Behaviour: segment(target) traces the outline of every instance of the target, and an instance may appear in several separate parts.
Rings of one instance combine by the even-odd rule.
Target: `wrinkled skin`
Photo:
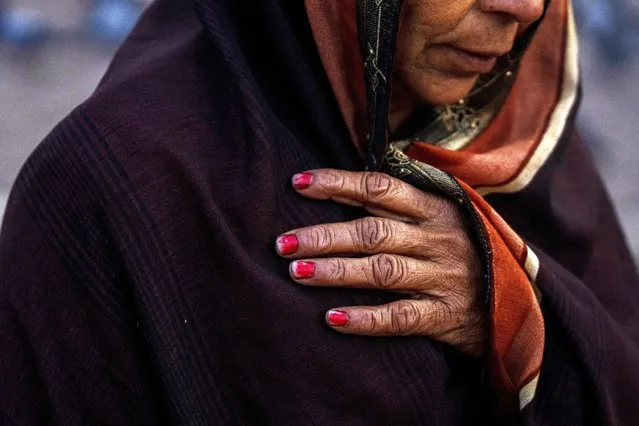
[[[543,15],[544,0],[407,0],[398,38],[393,90],[394,96],[391,114],[391,127],[395,127],[408,116],[415,106],[425,103],[435,105],[452,103],[465,97],[475,84],[480,74],[471,70],[465,70],[454,48],[459,48],[478,53],[505,54],[511,50],[518,35]]]
[[[292,278],[300,285],[372,288],[405,294],[407,298],[384,306],[360,307],[341,307],[327,313],[327,323],[342,333],[377,336],[398,335],[423,335],[445,342],[471,355],[482,355],[487,335],[485,326],[484,307],[481,301],[480,262],[457,207],[443,198],[423,192],[401,181],[379,173],[362,173],[323,169],[306,173],[308,185],[296,185],[300,177],[293,178],[296,190],[305,197],[363,207],[374,216],[345,223],[325,224],[290,231],[278,239],[277,249],[280,255],[292,260],[290,271]],[[297,240],[294,252],[282,244],[290,240],[292,236]],[[331,323],[331,315],[337,314],[341,320],[340,324]]]
[[[383,174],[334,170],[315,170],[293,177],[293,185],[301,196],[364,207],[372,216],[348,223],[326,224],[288,231],[278,239],[277,249],[280,255],[291,260],[290,275],[300,285],[380,289],[405,294],[405,299],[382,306],[339,307],[327,312],[326,322],[341,333],[371,336],[414,335],[427,336],[452,346],[467,354],[480,356],[486,351],[488,314],[481,301],[480,263],[478,255],[456,206],[442,198],[422,192],[407,184]],[[454,102],[465,97],[482,74],[475,69],[492,62],[469,59],[458,51],[476,53],[484,58],[501,56],[511,50],[518,35],[543,15],[544,0],[408,0],[403,12],[398,42],[390,120],[393,129],[409,116],[416,106],[426,103],[435,105]]]

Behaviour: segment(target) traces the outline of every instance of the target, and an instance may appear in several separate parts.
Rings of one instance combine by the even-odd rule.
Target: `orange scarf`
[[[484,131],[468,145],[459,151],[452,151],[421,142],[413,143],[406,153],[412,158],[438,168],[456,177],[468,194],[484,223],[493,257],[493,285],[491,299],[491,343],[487,361],[490,381],[503,409],[507,411],[523,409],[534,397],[540,372],[544,348],[544,321],[539,304],[540,296],[534,285],[538,268],[538,257],[482,197],[492,193],[514,193],[525,188],[543,165],[554,149],[576,103],[578,88],[577,44],[570,0],[553,0],[548,11],[523,59],[513,87],[501,109]],[[356,34],[356,11],[355,0],[328,2],[320,0],[304,0],[322,61],[353,142],[363,151],[366,97],[362,61]]]

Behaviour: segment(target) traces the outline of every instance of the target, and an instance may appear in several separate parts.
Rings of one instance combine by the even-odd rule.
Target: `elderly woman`
[[[12,192],[0,238],[1,301],[0,414],[7,424],[199,424],[350,425],[425,424],[628,425],[639,419],[639,281],[608,198],[572,123],[579,98],[576,38],[568,0],[410,0],[268,1],[160,0],[152,6],[118,54],[94,95],[59,124],[28,160]]]

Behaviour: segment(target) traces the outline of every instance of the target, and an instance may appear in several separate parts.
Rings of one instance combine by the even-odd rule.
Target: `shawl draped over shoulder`
[[[486,129],[468,145],[455,151],[417,141],[406,150],[407,156],[453,175],[464,189],[485,229],[491,261],[491,346],[485,359],[475,360],[427,338],[370,338],[339,335],[323,324],[323,312],[334,306],[386,303],[397,296],[373,291],[305,288],[291,284],[285,260],[277,258],[272,245],[277,234],[306,225],[352,220],[364,214],[356,208],[299,198],[287,183],[295,172],[322,167],[363,170],[361,135],[357,122],[365,104],[360,52],[339,31],[354,23],[344,7],[355,1],[255,1],[248,5],[236,0],[156,0],[119,51],[95,93],[60,123],[28,159],[13,188],[0,235],[0,423],[5,424],[129,425],[176,424],[371,425],[376,424],[493,425],[506,411],[524,425],[631,425],[639,420],[639,279],[604,187],[573,125],[579,99],[578,50],[569,0],[552,0],[519,68],[507,99]]]

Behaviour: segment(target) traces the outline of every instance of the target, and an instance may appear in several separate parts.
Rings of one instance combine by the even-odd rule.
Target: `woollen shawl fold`
[[[474,360],[427,338],[370,338],[339,335],[323,324],[323,312],[334,306],[384,303],[398,296],[370,291],[304,288],[290,283],[286,263],[273,253],[274,238],[281,232],[312,224],[350,220],[364,214],[357,209],[299,198],[289,187],[291,174],[320,166],[360,171],[364,166],[335,80],[302,2],[206,0],[160,0],[152,5],[117,55],[95,93],[54,129],[27,161],[12,191],[0,237],[0,419],[6,424],[240,424],[309,425],[434,424],[445,425],[496,424],[496,403],[507,402],[523,424],[631,424],[639,415],[634,397],[639,391],[639,316],[634,308],[639,296],[637,275],[600,179],[574,129],[572,120],[577,101],[576,54],[568,4],[558,0],[535,37],[506,104],[492,126],[466,148],[456,153],[418,142],[407,154],[456,176],[467,192],[491,236],[495,256],[494,283],[507,291],[511,277],[518,288],[534,323],[543,322],[543,334],[517,323],[498,336],[517,336],[511,341],[493,341],[487,360]],[[509,306],[521,307],[517,295],[505,292],[510,298],[491,307],[496,329]],[[559,50],[550,49],[543,32],[560,31]],[[539,363],[531,376],[520,375],[534,361]],[[519,356],[509,358],[509,347],[517,347]]]

